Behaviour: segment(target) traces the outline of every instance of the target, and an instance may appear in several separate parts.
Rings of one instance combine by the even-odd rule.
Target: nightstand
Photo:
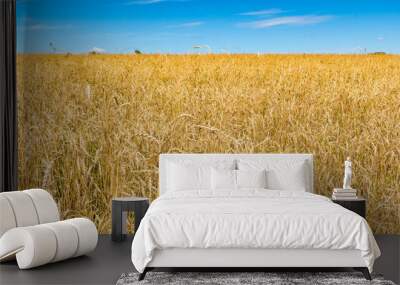
[[[363,198],[363,197],[360,197],[350,200],[332,199],[333,202],[340,205],[345,208],[356,213],[364,218],[366,217],[366,199]]]
[[[142,219],[144,216],[149,206],[149,199],[140,197],[120,197],[112,199],[112,241],[121,241],[125,239],[127,231],[126,230],[127,212],[134,212],[135,221],[134,230],[136,234],[136,232]]]

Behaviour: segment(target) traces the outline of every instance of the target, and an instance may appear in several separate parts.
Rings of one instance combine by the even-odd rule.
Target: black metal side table
[[[144,216],[149,206],[149,199],[141,197],[118,197],[112,199],[112,241],[123,241],[126,237],[127,229],[126,231],[127,212],[134,212],[135,220],[134,230],[136,232],[142,219]]]
[[[339,199],[332,199],[333,202],[340,205],[345,208],[356,213],[364,218],[366,217],[366,199],[362,198],[363,197],[359,197],[351,200]]]

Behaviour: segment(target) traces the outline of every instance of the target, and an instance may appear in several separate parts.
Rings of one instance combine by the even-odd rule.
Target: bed
[[[351,267],[362,271],[366,279],[370,279],[374,261],[381,254],[366,219],[334,203],[328,198],[314,194],[313,175],[313,156],[309,154],[161,154],[159,162],[159,186],[160,196],[151,205],[136,233],[132,245],[132,261],[136,269],[141,273],[138,279],[143,279],[147,271],[155,268],[212,267],[252,268],[289,267]]]

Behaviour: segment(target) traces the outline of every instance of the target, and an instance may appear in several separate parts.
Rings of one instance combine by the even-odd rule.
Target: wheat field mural
[[[375,233],[400,233],[400,56],[390,55],[112,55],[61,55],[19,55],[18,60],[19,134],[19,167],[20,188],[42,187],[49,190],[59,203],[63,218],[86,216],[95,221],[101,233],[111,232],[111,200],[113,196],[144,195],[155,199],[158,194],[158,157],[160,153],[173,152],[275,153],[313,153],[315,157],[315,186],[317,193],[330,196],[333,187],[341,186],[343,174],[343,162],[347,156],[353,157],[354,185],[368,200],[368,220]]]

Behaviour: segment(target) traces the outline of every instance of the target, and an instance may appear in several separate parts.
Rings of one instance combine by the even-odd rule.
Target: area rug
[[[138,273],[132,273],[122,274],[116,284],[119,285],[139,285],[154,284],[161,285],[168,284],[172,285],[197,284],[228,285],[245,285],[249,284],[284,285],[311,284],[344,285],[356,284],[355,285],[363,284],[374,285],[396,285],[392,281],[384,280],[381,275],[372,275],[373,281],[366,280],[361,273],[357,272],[267,272],[148,272],[144,280],[138,282]]]

